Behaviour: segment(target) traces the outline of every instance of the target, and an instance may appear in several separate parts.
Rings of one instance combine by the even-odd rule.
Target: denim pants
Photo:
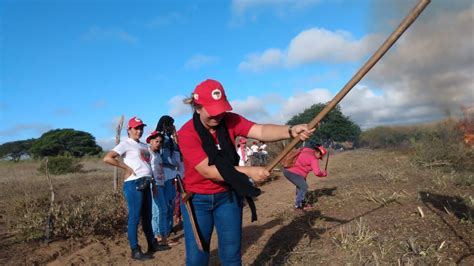
[[[152,215],[151,206],[152,202],[151,189],[149,188],[144,191],[139,191],[135,188],[139,180],[133,180],[124,182],[123,189],[125,198],[127,202],[128,210],[128,238],[131,249],[136,249],[138,246],[138,241],[137,234],[138,226],[141,216],[142,222],[142,228],[147,240],[149,247],[153,245],[154,239],[151,223],[151,219]]]
[[[152,227],[154,236],[157,237],[159,236],[163,238],[168,236],[170,232],[170,229],[168,225],[167,212],[167,207],[165,202],[164,193],[164,186],[157,185],[157,190],[158,192],[156,196],[153,196],[152,207]]]
[[[285,169],[283,173],[286,178],[292,183],[296,186],[296,194],[295,207],[303,207],[302,204],[305,198],[305,196],[308,190],[308,186],[304,177],[291,172]]]
[[[231,265],[241,265],[241,248],[242,226],[242,198],[232,193],[233,200],[231,201],[227,192],[212,194],[201,194],[195,193],[190,199],[196,222],[197,229],[202,237],[204,251],[199,250],[196,243],[189,218],[189,214],[186,209],[184,203],[180,204],[183,217],[183,222],[185,238],[186,254],[186,265],[208,265],[209,259],[209,250],[205,248],[210,246],[210,242],[214,226],[216,227],[218,242],[218,254],[222,265],[226,266]]]
[[[170,180],[166,180],[164,184],[164,195],[165,203],[167,210],[167,225],[170,231],[173,227],[173,221],[175,204],[176,194],[176,189],[174,185],[173,186],[173,181],[172,179]]]

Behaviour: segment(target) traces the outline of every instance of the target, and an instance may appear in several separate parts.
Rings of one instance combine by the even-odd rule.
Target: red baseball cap
[[[207,112],[211,116],[216,116],[227,111],[233,110],[227,99],[223,86],[217,80],[207,79],[196,86],[196,87],[193,93],[194,102],[199,105],[203,106]]]
[[[128,126],[129,130],[131,128],[135,128],[141,126],[146,126],[140,118],[138,118],[135,116],[136,117],[132,117],[128,122]]]
[[[160,134],[161,134],[160,132],[155,130],[156,131],[151,132],[149,135],[148,137],[147,135],[146,142],[146,143],[150,143],[151,139]]]
[[[320,152],[321,154],[321,158],[320,158],[322,161],[322,157],[327,154],[327,152],[326,148],[325,148],[322,146],[318,146],[317,148]]]

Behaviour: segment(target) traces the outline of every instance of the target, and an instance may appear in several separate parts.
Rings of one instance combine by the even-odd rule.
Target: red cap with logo
[[[199,105],[203,106],[207,112],[211,116],[216,116],[227,111],[233,110],[228,101],[223,87],[217,80],[208,79],[197,85],[193,93],[194,102]]]
[[[146,139],[146,143],[150,143],[151,139],[160,134],[162,134],[158,131],[153,131],[153,133],[152,131]]]
[[[318,146],[317,149],[319,149],[319,150],[321,154],[321,158],[320,158],[322,161],[322,157],[327,154],[327,149],[322,146]]]
[[[135,128],[141,126],[146,126],[141,119],[136,117],[132,117],[128,122],[128,126],[129,130],[131,128]]]

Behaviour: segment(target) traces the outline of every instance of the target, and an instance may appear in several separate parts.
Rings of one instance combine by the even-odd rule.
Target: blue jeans
[[[155,237],[159,236],[163,237],[167,237],[170,232],[170,229],[168,225],[167,212],[167,205],[165,204],[164,191],[164,186],[157,186],[157,190],[158,192],[156,196],[153,196],[152,207],[152,225],[153,233]]]
[[[308,186],[304,177],[291,172],[285,169],[283,173],[286,178],[296,186],[296,194],[295,207],[303,207],[302,204],[305,198],[305,196],[308,190]]]
[[[128,225],[127,229],[128,233],[128,238],[131,249],[136,249],[138,246],[138,241],[137,234],[138,226],[141,216],[142,222],[142,228],[145,234],[149,247],[153,245],[154,239],[151,223],[151,219],[152,215],[151,206],[152,202],[151,198],[151,189],[149,188],[144,191],[139,191],[135,188],[139,180],[133,180],[124,182],[123,189],[124,195],[127,202],[128,208]]]
[[[212,194],[194,194],[191,199],[191,203],[197,225],[197,229],[202,237],[204,251],[200,251],[197,246],[193,233],[188,213],[183,202],[181,208],[183,219],[183,224],[185,237],[186,255],[186,265],[208,265],[209,259],[209,248],[214,225],[216,228],[218,239],[218,254],[222,265],[226,266],[231,265],[241,265],[241,247],[242,225],[242,198],[232,193],[232,203],[227,192]]]
[[[166,180],[164,186],[164,196],[165,202],[167,209],[167,225],[170,231],[173,227],[173,221],[175,204],[176,194],[176,189],[174,185],[173,184],[173,180]]]

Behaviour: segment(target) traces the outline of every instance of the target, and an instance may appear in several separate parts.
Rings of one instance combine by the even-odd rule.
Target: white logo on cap
[[[138,118],[135,118],[136,123],[137,122],[141,122],[142,121]]]
[[[199,95],[195,93],[193,95],[194,100],[199,100]]]
[[[218,89],[214,89],[211,93],[211,95],[214,100],[218,100],[221,99],[222,95],[221,91]]]

